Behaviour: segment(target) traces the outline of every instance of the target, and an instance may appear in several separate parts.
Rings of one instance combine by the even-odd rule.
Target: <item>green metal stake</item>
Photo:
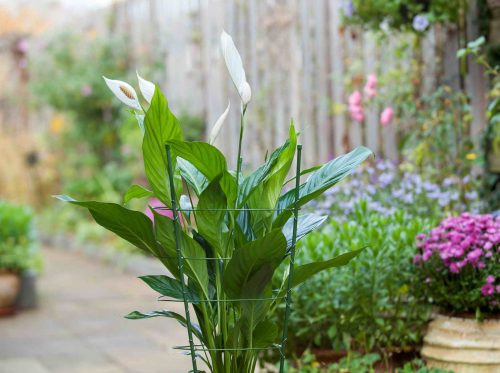
[[[168,174],[170,189],[174,231],[176,250],[178,262],[178,267],[180,275],[180,279],[186,318],[186,324],[188,331],[188,336],[191,354],[193,372],[198,373],[193,338],[193,336],[190,317],[189,306],[187,299],[187,295],[184,280],[183,264],[184,260],[181,250],[181,242],[176,201],[175,189],[171,157],[170,145],[166,144],[167,163],[168,167]]]
[[[293,274],[294,264],[297,233],[298,216],[299,204],[298,205],[299,197],[300,178],[301,168],[301,159],[302,145],[298,144],[297,147],[297,154],[296,177],[294,209],[293,213],[294,215],[292,239],[292,243],[290,257],[289,272],[287,285],[285,317],[284,321],[283,332],[280,348],[280,373],[284,373],[285,350],[288,332],[288,321],[291,310],[291,288],[293,280]]]

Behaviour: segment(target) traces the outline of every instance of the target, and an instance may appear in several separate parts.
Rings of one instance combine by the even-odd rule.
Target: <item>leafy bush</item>
[[[344,9],[344,19],[347,24],[358,24],[368,28],[377,29],[386,25],[391,28],[421,32],[427,30],[430,23],[441,22],[457,22],[461,5],[460,0],[435,0],[431,1],[427,0],[354,0],[345,2]]]
[[[461,216],[445,218],[437,227],[432,229],[428,235],[419,235],[418,252],[414,259],[417,266],[419,280],[417,284],[422,284],[420,291],[429,302],[438,306],[445,311],[453,313],[475,312],[478,317],[483,312],[500,312],[500,218],[489,215],[472,215],[464,212]]]
[[[355,373],[375,373],[374,366],[380,359],[380,355],[373,353],[362,355],[354,353],[351,353],[347,356],[341,359],[337,363],[327,364],[323,364],[317,361],[314,355],[307,351],[295,362],[295,367],[288,366],[286,371],[290,373],[340,373],[344,372]]]
[[[431,227],[433,223],[431,218],[408,215],[404,210],[395,210],[388,217],[369,210],[369,202],[361,201],[355,205],[353,214],[345,221],[333,220],[323,229],[310,235],[301,242],[296,260],[298,265],[319,259],[327,255],[336,255],[346,250],[368,246],[357,258],[346,266],[335,271],[318,274],[294,293],[294,311],[290,318],[291,341],[296,346],[308,346],[338,349],[351,349],[369,351],[376,349],[405,349],[419,343],[428,312],[428,306],[420,305],[410,291],[414,282],[414,270],[412,262],[415,235]]]
[[[472,167],[478,157],[478,153],[469,131],[472,120],[472,116],[468,98],[462,91],[453,91],[450,87],[442,86],[430,95],[424,96],[406,105],[404,116],[413,118],[413,122],[403,145],[406,158],[419,169],[420,173],[426,173],[436,180],[442,180],[450,175],[457,175],[462,178],[471,174]]]
[[[290,373],[373,373],[379,371],[376,367],[380,362],[381,358],[380,355],[373,353],[362,355],[355,353],[351,353],[341,359],[336,363],[328,364],[323,364],[317,361],[314,355],[306,351],[301,358],[295,361],[293,367],[289,362],[286,371]],[[423,360],[415,359],[405,364],[402,368],[396,368],[394,373],[453,373],[453,372],[435,368],[427,368]]]
[[[39,267],[40,263],[40,259],[38,251],[34,241],[33,218],[33,213],[29,208],[12,204],[4,201],[0,201],[0,270],[9,270],[18,272]]]

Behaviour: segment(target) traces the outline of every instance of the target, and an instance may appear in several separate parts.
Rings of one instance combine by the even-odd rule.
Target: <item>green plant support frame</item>
[[[293,278],[294,265],[297,236],[297,230],[299,206],[299,194],[301,167],[301,161],[302,145],[298,144],[297,149],[295,188],[295,198],[293,210],[293,220],[292,243],[290,253],[289,273],[285,298],[285,304],[286,304],[282,335],[280,344],[277,344],[263,348],[251,348],[254,350],[278,349],[280,354],[280,365],[279,372],[284,373],[285,353],[285,349],[288,336],[288,323],[290,315],[292,302],[291,289]],[[178,212],[184,210],[177,207],[173,175],[172,159],[170,145],[166,144],[166,150],[168,173],[171,197],[171,209],[173,216],[173,221],[178,269],[182,280],[184,277],[184,272],[183,265],[186,258],[182,256]],[[186,291],[186,287],[183,280],[181,282],[184,308],[188,334],[189,346],[179,346],[177,349],[188,351],[191,357],[192,364],[192,368],[191,372],[199,373],[196,360],[196,352],[200,346],[194,344],[193,337],[193,333],[188,299]],[[249,349],[217,349],[220,351],[243,351]],[[245,211],[254,210],[242,208],[237,210]],[[248,299],[233,299],[234,302]],[[210,260],[216,258],[205,258],[205,260]]]

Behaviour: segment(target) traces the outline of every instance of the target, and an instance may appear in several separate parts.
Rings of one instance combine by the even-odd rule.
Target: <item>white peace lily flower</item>
[[[140,90],[143,96],[148,103],[151,103],[151,101],[154,95],[155,89],[155,84],[147,80],[146,80],[139,75],[138,71],[136,71],[137,76]]]
[[[222,126],[226,119],[230,108],[230,102],[229,102],[227,107],[220,117],[217,120],[212,128],[210,135],[209,143],[213,145],[215,141],[222,127]]]
[[[239,94],[244,105],[247,105],[251,98],[251,89],[246,79],[246,75],[243,66],[241,57],[235,45],[231,36],[224,31],[221,33],[221,50],[230,76]]]
[[[245,81],[241,87],[239,89],[239,94],[242,100],[243,104],[243,105],[247,105],[250,102],[251,98],[251,89],[249,83]]]
[[[133,87],[129,84],[125,82],[119,80],[115,80],[109,79],[103,76],[104,79],[107,85],[117,98],[128,106],[132,108],[138,110],[142,110],[141,106],[138,100],[137,94]]]

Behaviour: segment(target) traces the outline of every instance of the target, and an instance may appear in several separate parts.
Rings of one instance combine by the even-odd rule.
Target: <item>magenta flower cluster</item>
[[[451,273],[458,274],[466,268],[473,268],[480,271],[488,267],[488,261],[498,260],[500,249],[500,219],[491,215],[476,215],[468,213],[464,213],[459,216],[445,218],[438,227],[432,229],[428,235],[421,234],[417,236],[417,245],[419,252],[414,258],[414,263],[418,264],[426,262],[435,255],[439,258],[441,262]],[[496,277],[489,273],[485,273],[484,284],[481,289],[482,295],[488,297],[500,292],[500,284],[495,286]]]

